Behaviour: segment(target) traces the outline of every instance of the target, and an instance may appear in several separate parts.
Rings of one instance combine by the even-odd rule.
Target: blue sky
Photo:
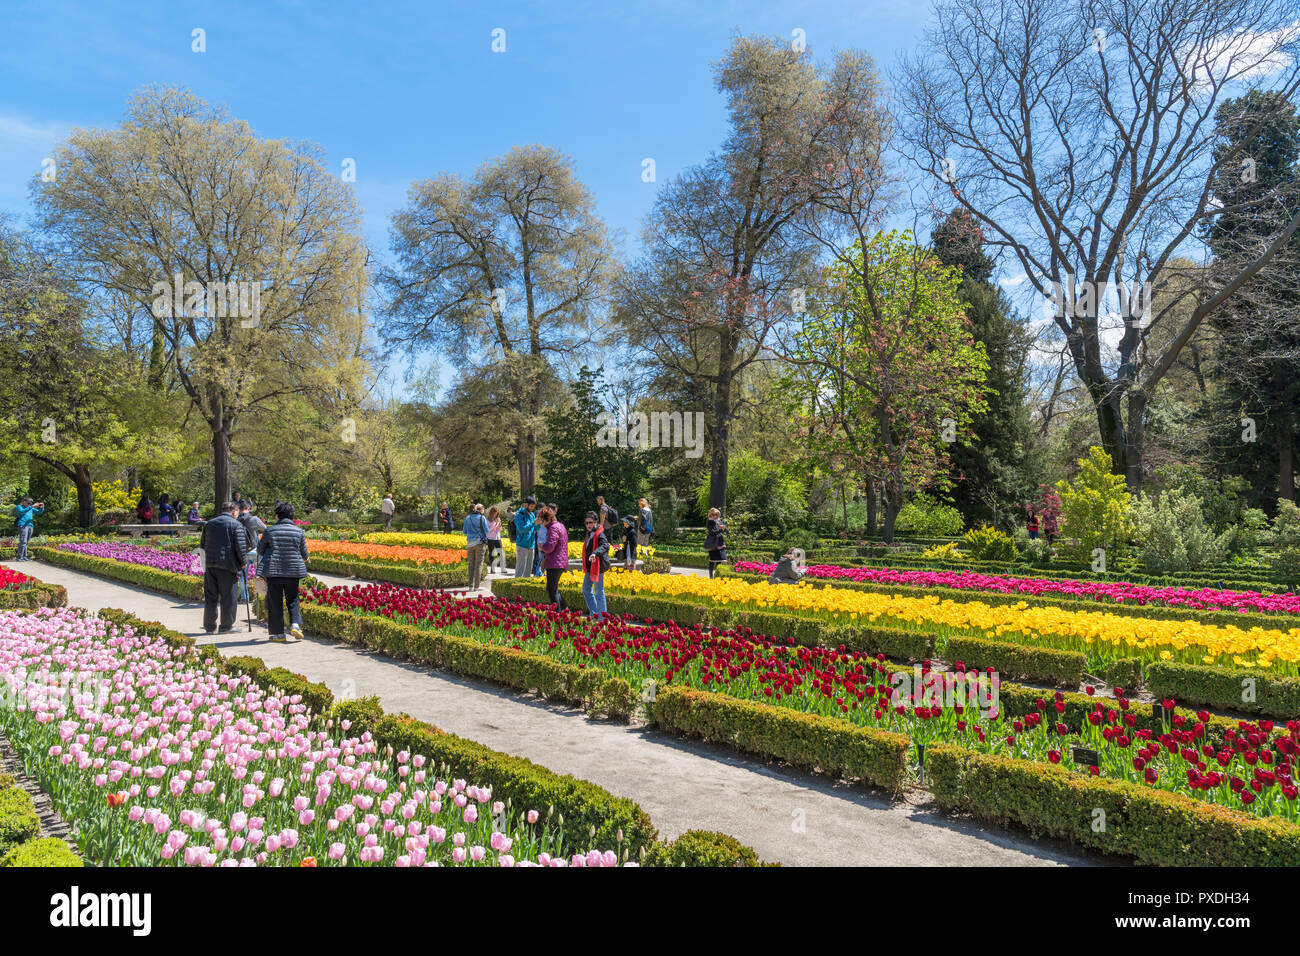
[[[887,72],[899,53],[913,48],[929,15],[929,0],[836,0],[832,2],[644,2],[424,3],[298,2],[62,2],[21,0],[6,3],[0,61],[0,213],[26,219],[28,183],[52,148],[73,127],[113,127],[121,121],[129,94],[148,84],[176,84],[225,107],[264,136],[316,142],[337,172],[345,158],[354,158],[367,238],[377,256],[386,257],[388,216],[403,204],[409,183],[445,170],[468,176],[485,160],[519,144],[544,143],[569,153],[607,223],[633,240],[659,186],[718,146],[727,132],[724,103],[712,86],[710,68],[736,32],[790,35],[799,28],[818,57],[843,47],[865,48]],[[655,159],[658,183],[642,182],[642,159]],[[191,52],[191,30],[206,32],[206,53]],[[505,30],[505,53],[492,52],[493,30]]]

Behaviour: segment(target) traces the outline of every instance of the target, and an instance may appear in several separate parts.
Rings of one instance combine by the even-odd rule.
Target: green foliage
[[[40,821],[33,802],[27,792],[16,784],[0,790],[0,857],[18,845],[36,837],[40,830]]]
[[[806,490],[799,479],[784,472],[781,466],[764,458],[755,452],[747,451],[732,456],[729,461],[727,483],[727,523],[732,532],[771,531],[782,533],[800,524],[806,515],[807,499]],[[708,513],[709,479],[706,475],[697,486],[696,499],[702,512]]]
[[[967,548],[977,560],[995,560],[1004,561],[1013,560],[1017,553],[1015,542],[1010,535],[986,525],[969,531],[964,536]]]
[[[1191,495],[1166,490],[1154,498],[1143,494],[1133,500],[1131,515],[1139,559],[1147,570],[1156,573],[1218,567],[1226,557],[1226,535],[1216,535],[1205,519],[1201,502]]]
[[[796,529],[785,534],[776,550],[776,557],[783,555],[793,548],[800,548],[807,554],[816,550],[819,543],[818,536],[813,532],[806,529]]]
[[[1090,561],[1095,548],[1105,549],[1110,564],[1125,554],[1132,531],[1131,500],[1123,476],[1113,473],[1111,456],[1101,448],[1092,445],[1085,458],[1079,460],[1080,471],[1074,482],[1060,481],[1055,485],[1061,499],[1061,533],[1064,539],[1061,549],[1066,556],[1079,561]]]
[[[601,401],[601,395],[608,390],[601,373],[583,366],[570,387],[571,401],[553,409],[546,418],[549,449],[543,458],[542,480],[537,489],[539,499],[558,503],[561,515],[577,518],[594,508],[596,496],[601,495],[622,514],[631,512],[648,482],[648,459],[636,450],[611,444],[601,424],[612,414]]]
[[[755,852],[730,836],[712,831],[690,830],[670,843],[657,843],[647,855],[643,865],[661,867],[757,867],[762,865]]]
[[[932,496],[922,493],[914,496],[900,509],[895,526],[897,531],[924,537],[948,537],[961,534],[964,528],[964,520],[961,514],[955,507],[938,502]]]
[[[1086,657],[1082,653],[1009,643],[1005,641],[966,637],[951,636],[940,646],[945,658],[979,670],[991,667],[1003,678],[1019,679],[1078,688],[1085,669]]]
[[[29,840],[19,845],[0,858],[0,868],[15,867],[39,867],[43,868],[62,867],[84,867],[83,859],[61,839],[49,837]]]

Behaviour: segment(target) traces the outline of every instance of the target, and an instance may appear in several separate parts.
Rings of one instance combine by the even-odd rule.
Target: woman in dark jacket
[[[297,640],[303,639],[299,601],[299,583],[307,574],[308,551],[304,531],[294,523],[295,508],[287,502],[278,502],[274,510],[277,521],[263,533],[258,546],[258,576],[265,580],[269,639],[275,642],[285,642],[283,610],[287,605],[290,622],[290,634]]]
[[[714,578],[717,565],[727,560],[726,552],[725,537],[727,526],[723,520],[719,509],[713,507],[708,513],[706,535],[704,547],[708,551],[709,565],[708,569],[710,578]]]

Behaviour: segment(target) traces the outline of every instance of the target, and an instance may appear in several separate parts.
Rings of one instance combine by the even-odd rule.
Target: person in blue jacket
[[[536,544],[537,522],[535,512],[537,506],[535,497],[530,495],[516,512],[512,520],[516,531],[515,543],[516,551],[516,578],[528,577],[532,574]]]
[[[15,505],[16,523],[18,538],[17,561],[31,560],[28,555],[28,543],[34,531],[34,517],[44,513],[44,502],[36,502],[34,505],[32,497],[24,497],[19,505]]]

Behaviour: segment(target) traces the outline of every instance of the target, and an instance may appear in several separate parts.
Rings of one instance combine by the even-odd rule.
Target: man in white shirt
[[[381,503],[381,511],[384,516],[385,524],[385,530],[390,530],[395,510],[395,505],[391,493],[387,493],[384,497]]]

